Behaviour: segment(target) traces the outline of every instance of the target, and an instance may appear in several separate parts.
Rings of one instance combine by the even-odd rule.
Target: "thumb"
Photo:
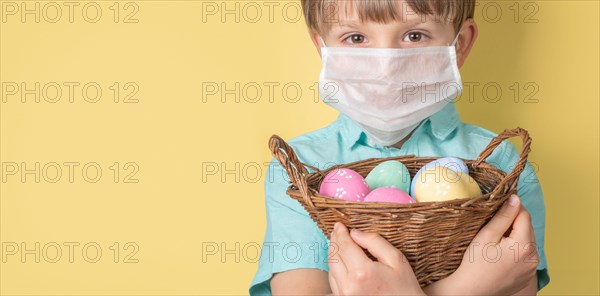
[[[391,267],[397,268],[404,264],[408,264],[408,261],[400,250],[397,249],[384,238],[376,233],[364,232],[357,229],[352,229],[350,233],[352,238],[358,245],[367,250],[380,262]]]
[[[520,200],[518,196],[513,194],[509,198],[502,206],[498,212],[494,216],[482,229],[477,235],[477,239],[482,239],[485,241],[500,241],[504,234],[511,226],[516,217],[519,212],[520,208]]]

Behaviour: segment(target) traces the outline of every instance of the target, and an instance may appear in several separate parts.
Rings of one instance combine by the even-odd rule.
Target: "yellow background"
[[[327,125],[336,118],[336,112],[314,98],[314,87],[321,64],[302,20],[296,16],[299,0],[283,11],[284,1],[273,7],[272,22],[265,2],[239,2],[240,9],[221,20],[222,10],[203,19],[203,8],[223,1],[138,1],[118,3],[118,22],[114,22],[114,1],[96,1],[103,15],[95,24],[83,18],[81,9],[85,2],[77,2],[73,22],[69,22],[67,6],[62,6],[62,18],[54,24],[44,19],[56,17],[50,5],[38,24],[31,15],[22,23],[20,14],[7,16],[0,24],[0,80],[4,83],[40,84],[79,82],[73,102],[69,102],[65,86],[59,102],[35,101],[31,95],[23,104],[18,95],[2,94],[6,101],[1,103],[1,163],[33,169],[36,162],[48,168],[38,184],[30,174],[23,183],[19,175],[4,174],[1,186],[1,240],[5,247],[24,244],[32,250],[39,241],[42,255],[38,264],[33,255],[10,255],[1,264],[1,294],[245,294],[257,268],[255,245],[262,243],[265,227],[263,184],[270,155],[266,143],[273,132],[288,139]],[[462,72],[464,82],[497,83],[503,91],[497,103],[484,100],[481,91],[457,103],[463,120],[498,132],[518,125],[529,130],[534,140],[529,160],[536,163],[547,205],[546,252],[552,281],[542,295],[598,294],[599,158],[599,21],[597,1],[555,1],[509,2],[479,3],[476,15],[481,34]],[[241,94],[228,95],[223,103],[219,95],[206,95],[201,86],[218,85],[233,89],[239,81]],[[94,81],[104,92],[97,103],[87,103],[80,94],[83,85]],[[93,184],[82,177],[82,165],[95,162],[103,171],[100,180]],[[203,244],[234,249],[222,263],[219,254],[202,258]],[[95,243],[103,250],[96,264],[85,261],[95,256],[93,247],[85,259],[81,253],[83,245]],[[122,103],[128,81],[138,86],[135,103]],[[63,255],[55,264],[45,261],[54,257],[52,242],[62,246]],[[137,244],[136,263],[124,263],[134,248],[125,249],[128,242]],[[50,162],[62,166],[62,177],[55,183],[46,181],[56,176]],[[78,162],[72,183],[64,162]],[[122,93],[117,104],[110,86],[119,81]],[[537,93],[526,103],[527,85],[537,86]],[[78,243],[71,263],[66,242]],[[279,83],[271,99],[264,83]],[[292,102],[296,84],[303,90],[298,102]],[[262,95],[253,103],[255,83],[261,86]],[[137,167],[134,177],[139,183],[122,182]],[[115,181],[115,162],[119,162],[119,183]],[[137,23],[122,22],[130,12]],[[513,84],[519,83],[520,94],[516,101]],[[120,251],[115,261],[114,242],[118,242]],[[227,1],[228,8],[235,9],[235,2]],[[86,177],[95,177],[92,168]],[[86,16],[95,17],[92,8]]]

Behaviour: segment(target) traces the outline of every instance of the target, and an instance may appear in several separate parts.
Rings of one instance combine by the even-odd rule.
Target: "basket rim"
[[[489,169],[496,170],[504,174],[501,181],[492,189],[488,199],[492,200],[500,193],[500,189],[506,192],[517,188],[519,176],[524,170],[528,156],[531,150],[531,139],[527,130],[518,127],[512,130],[506,129],[501,133],[495,136],[475,160],[468,160],[458,157],[467,163],[472,169],[484,166]],[[273,134],[269,140],[269,148],[274,156],[284,168],[290,178],[290,183],[297,188],[304,197],[305,203],[314,208],[311,197],[315,194],[308,184],[308,178],[315,178],[306,168],[313,168],[317,174],[323,175],[323,171],[317,168],[304,163],[299,160],[293,148],[280,137]],[[518,158],[512,170],[507,174],[494,166],[486,162],[487,159],[500,144],[508,138],[518,136],[523,140],[523,145]],[[403,160],[412,158],[422,161],[437,159],[444,156],[428,156],[418,157],[412,154],[379,158],[369,158],[348,163],[335,165],[327,169],[334,169],[341,166],[352,167],[366,162],[390,160],[394,159],[399,160]],[[482,198],[480,197],[465,202],[466,206]]]

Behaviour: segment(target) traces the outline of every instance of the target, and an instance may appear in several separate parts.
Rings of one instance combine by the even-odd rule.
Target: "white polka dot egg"
[[[322,195],[329,196],[338,199],[357,202],[362,202],[370,190],[369,186],[363,177],[354,170],[346,168],[335,168],[325,176],[320,185],[319,192]]]

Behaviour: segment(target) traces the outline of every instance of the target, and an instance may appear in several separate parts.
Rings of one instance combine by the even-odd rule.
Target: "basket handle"
[[[518,159],[511,172],[505,176],[505,177],[496,187],[492,192],[489,198],[491,200],[496,196],[501,188],[507,184],[509,184],[511,190],[517,188],[519,175],[521,174],[525,167],[527,161],[528,155],[531,150],[530,146],[531,144],[531,139],[527,130],[518,127],[511,130],[507,129],[492,139],[488,145],[480,154],[477,159],[473,164],[473,167],[477,167],[481,162],[485,161],[487,157],[491,155],[494,150],[502,141],[511,137],[520,136],[523,142],[522,148]]]
[[[287,144],[282,138],[277,135],[272,135],[269,140],[269,148],[273,155],[279,162],[289,175],[291,184],[298,188],[306,203],[312,207],[315,207],[309,195],[309,188],[307,183],[306,176],[308,173],[306,167],[308,167],[319,172],[318,168],[300,162],[295,153],[292,147]]]

